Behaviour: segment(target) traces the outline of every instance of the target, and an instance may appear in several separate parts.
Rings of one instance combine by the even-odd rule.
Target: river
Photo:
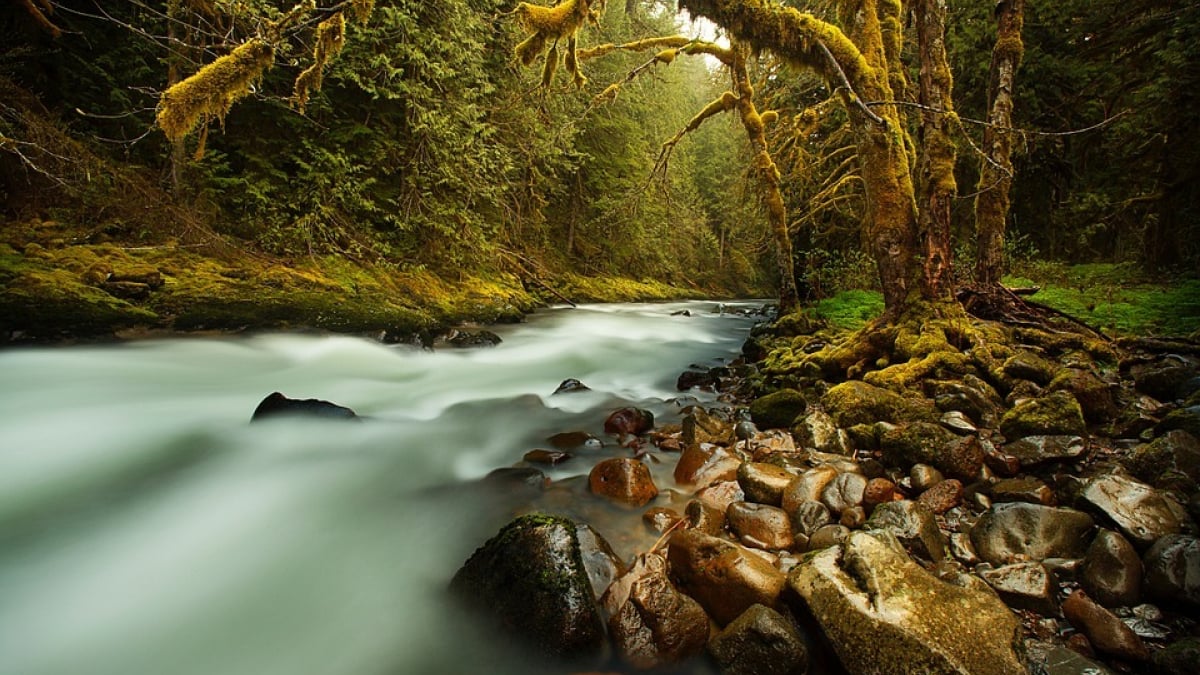
[[[716,365],[735,356],[753,321],[714,311],[715,302],[559,307],[535,313],[526,323],[495,328],[505,341],[493,349],[427,351],[348,337],[284,334],[218,339],[195,337],[92,346],[0,350],[0,672],[24,675],[353,675],[475,672],[534,673],[548,669],[446,601],[445,584],[470,553],[516,512],[530,508],[531,496],[506,485],[486,487],[475,481],[496,468],[512,466],[556,431],[585,430],[599,435],[607,412],[627,403],[648,408],[667,421],[679,418],[675,378],[691,364]],[[581,478],[600,457],[625,453],[608,440],[608,448],[547,471],[557,483],[532,502],[624,530],[613,544],[626,556],[647,541],[634,512],[611,508],[584,494]],[[332,400],[370,418],[362,423],[294,419],[247,424],[256,404],[270,392]],[[565,378],[579,378],[593,391],[551,396]],[[654,467],[664,487],[671,456]],[[693,391],[689,395],[711,403],[713,394]],[[658,504],[678,499],[667,491]]]

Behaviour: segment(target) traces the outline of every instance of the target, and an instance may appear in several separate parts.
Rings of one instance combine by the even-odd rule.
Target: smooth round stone
[[[1101,529],[1090,545],[1081,565],[1081,585],[1100,604],[1108,607],[1129,606],[1136,603],[1140,595],[1143,567],[1142,562],[1133,546],[1120,534],[1111,530]]]
[[[1143,547],[1150,545],[1164,536],[1180,532],[1183,523],[1184,511],[1162,492],[1128,476],[1114,473],[1088,480],[1080,496],[1089,506],[1103,513],[1117,524],[1123,534],[1136,544]]]
[[[1085,513],[1076,510],[1021,503],[996,504],[980,517],[970,534],[977,553],[984,560],[998,565],[1021,560],[1043,560],[1050,557],[1081,558],[1085,553],[1094,520]]]
[[[1043,482],[1035,478],[1011,478],[998,481],[991,486],[990,493],[993,502],[998,503],[1021,502],[1051,506],[1055,504],[1055,496],[1053,490]]]
[[[891,480],[881,477],[877,477],[869,480],[864,491],[863,501],[865,508],[869,511],[873,510],[877,505],[890,502],[894,500],[896,493],[896,485]]]
[[[1099,651],[1128,661],[1139,662],[1148,660],[1150,654],[1148,648],[1139,636],[1115,615],[1088,597],[1084,591],[1077,590],[1063,602],[1062,609],[1063,613],[1072,624],[1085,633],[1094,647]]]
[[[630,458],[612,458],[598,463],[589,474],[589,486],[592,492],[618,502],[634,506],[642,506],[657,496],[658,492],[647,466],[640,461]]]
[[[786,488],[782,500],[782,506],[785,511],[792,512],[800,503],[808,501],[819,501],[826,486],[838,476],[838,470],[829,466],[820,466],[809,470],[794,479]]]
[[[791,472],[773,464],[745,462],[739,468],[737,474],[737,480],[746,496],[746,501],[776,506],[781,505],[784,491],[795,477]]]
[[[825,504],[815,501],[807,501],[800,504],[789,512],[794,531],[799,534],[810,537],[819,528],[832,522],[832,516]]]
[[[842,511],[840,519],[840,524],[851,529],[857,529],[862,527],[865,523],[867,519],[867,515],[863,506],[855,506]]]
[[[839,514],[846,510],[862,504],[865,490],[868,480],[863,476],[856,473],[841,473],[834,480],[827,484],[821,495],[821,502],[828,506],[832,512]]]
[[[830,547],[843,543],[850,534],[849,528],[839,524],[833,524],[820,527],[810,536],[808,547],[809,552]]]
[[[792,527],[788,515],[780,508],[767,505],[748,502],[735,502],[726,510],[726,518],[730,527],[744,545],[754,548],[765,549],[787,549],[793,545]]]
[[[910,478],[913,488],[918,492],[923,492],[945,479],[940,471],[933,467],[925,464],[914,464],[910,471]]]

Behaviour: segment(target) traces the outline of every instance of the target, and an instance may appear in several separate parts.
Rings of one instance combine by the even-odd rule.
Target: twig
[[[880,126],[887,127],[887,122],[871,111],[868,104],[864,103],[862,99],[856,93],[843,69],[827,46],[821,40],[816,40],[817,45],[819,46],[843,84],[855,104],[867,117]]]

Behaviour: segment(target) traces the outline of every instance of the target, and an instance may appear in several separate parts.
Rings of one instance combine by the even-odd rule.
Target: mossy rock
[[[1159,433],[1175,430],[1182,430],[1200,438],[1200,405],[1187,406],[1170,412],[1157,427]]]
[[[845,428],[858,424],[872,424],[880,421],[896,424],[914,421],[931,421],[935,419],[935,409],[932,402],[919,396],[903,396],[895,392],[858,381],[847,381],[833,387],[821,398],[821,403],[839,427]]]
[[[1000,431],[1008,439],[1013,440],[1027,436],[1044,435],[1083,435],[1087,430],[1081,406],[1070,392],[1060,390],[1041,397],[1024,401],[1005,413],[1000,422]]]
[[[897,426],[880,433],[879,444],[885,464],[907,467],[917,463],[922,463],[937,466],[939,460],[949,445],[957,439],[956,435],[939,424],[927,422],[916,422]]]
[[[774,334],[781,337],[809,336],[829,326],[826,322],[813,316],[805,311],[798,311],[780,317],[772,326]]]
[[[1088,422],[1096,424],[1113,420],[1119,412],[1110,386],[1095,375],[1086,371],[1074,369],[1062,369],[1047,387],[1047,392],[1066,391],[1071,393],[1081,406],[1085,418]]]
[[[781,389],[757,399],[750,404],[749,409],[752,421],[761,429],[784,428],[790,427],[799,415],[805,412],[807,405],[803,395],[795,389]]]
[[[1033,381],[1041,386],[1047,385],[1054,378],[1058,368],[1056,364],[1032,352],[1022,350],[1005,360],[1001,367],[1001,371],[1005,378]]]

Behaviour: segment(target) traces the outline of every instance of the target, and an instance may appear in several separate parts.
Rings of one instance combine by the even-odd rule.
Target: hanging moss
[[[375,0],[350,0],[350,10],[356,21],[361,25],[366,25],[374,8]]]
[[[234,102],[249,93],[251,85],[273,64],[274,48],[264,40],[255,37],[165,91],[160,100],[156,121],[170,141],[177,142],[183,139],[202,118],[213,118],[222,121]]]
[[[578,68],[575,37],[579,29],[587,22],[597,25],[605,7],[605,0],[568,0],[554,7],[547,7],[521,2],[512,13],[519,27],[531,34],[517,46],[513,52],[523,65],[530,66],[551,41],[556,46],[559,40],[567,40],[567,51],[566,64],[577,87],[582,87],[587,81]],[[550,86],[557,65],[557,52],[553,47],[543,67],[543,86]]]
[[[559,63],[559,55],[557,47],[551,47],[545,59],[542,75],[542,87],[549,87],[551,84]]]
[[[345,44],[345,20],[343,14],[339,12],[318,25],[313,53],[313,63],[298,76],[295,82],[293,100],[298,108],[303,111],[311,94],[320,90],[323,83],[323,73],[328,60],[340,53]]]

